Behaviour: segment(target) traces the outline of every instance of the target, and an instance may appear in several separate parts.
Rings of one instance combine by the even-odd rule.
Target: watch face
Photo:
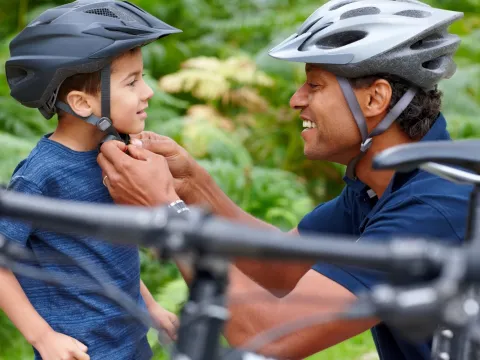
[[[189,211],[188,207],[186,205],[183,201],[178,201],[180,202],[176,202],[168,206],[168,207],[172,209],[178,213],[182,213],[186,211]]]

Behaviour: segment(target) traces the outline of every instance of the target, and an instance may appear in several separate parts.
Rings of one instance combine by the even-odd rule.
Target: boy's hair
[[[61,101],[65,102],[68,94],[72,91],[82,91],[86,93],[92,95],[96,95],[100,93],[101,87],[101,70],[91,73],[86,73],[76,74],[66,79],[61,86],[59,90],[57,99]],[[136,47],[114,58],[112,62],[111,72],[113,73],[115,70],[115,61],[125,56],[134,55],[137,51],[141,51],[139,47]]]

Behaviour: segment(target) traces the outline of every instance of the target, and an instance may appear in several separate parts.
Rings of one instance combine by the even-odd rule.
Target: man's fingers
[[[103,171],[103,176],[109,176],[111,177],[113,173],[116,173],[115,167],[113,165],[102,153],[100,153],[97,158],[97,162]]]
[[[167,157],[175,155],[177,153],[177,149],[174,141],[166,137],[161,139],[142,139],[142,148],[143,148],[157,154]]]
[[[101,152],[105,157],[108,160],[112,163],[115,163],[115,160],[117,160],[123,156],[128,157],[128,155],[124,153],[126,152],[127,146],[124,142],[117,141],[111,140],[113,141],[108,141],[103,144],[100,149]]]
[[[128,147],[128,151],[131,157],[138,160],[142,160],[144,161],[146,160],[153,155],[152,153],[140,147],[133,145],[129,145]]]
[[[168,139],[168,137],[163,135],[160,135],[150,131],[143,131],[142,133],[130,135],[130,138],[135,139]]]

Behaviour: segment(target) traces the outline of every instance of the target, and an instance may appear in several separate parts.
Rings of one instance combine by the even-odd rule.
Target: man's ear
[[[392,89],[390,84],[387,80],[383,79],[377,79],[371,86],[365,89],[366,91],[364,100],[362,105],[362,109],[366,118],[372,118],[380,116],[384,116],[388,111],[392,95]]]
[[[93,114],[95,110],[95,97],[86,93],[81,91],[74,90],[69,92],[66,99],[67,103],[75,113],[83,117],[87,117]]]

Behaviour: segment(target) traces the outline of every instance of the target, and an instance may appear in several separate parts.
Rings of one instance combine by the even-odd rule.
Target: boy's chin
[[[123,129],[117,129],[118,132],[122,134],[134,135],[139,134],[144,131],[144,127],[145,128],[142,124],[142,126],[135,127]]]

